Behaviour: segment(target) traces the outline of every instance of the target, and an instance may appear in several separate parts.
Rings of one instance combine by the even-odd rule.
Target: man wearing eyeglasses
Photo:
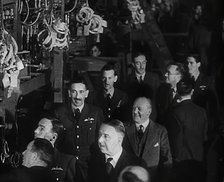
[[[171,62],[173,63],[168,64],[166,69],[165,78],[165,83],[161,84],[161,85],[158,90],[157,95],[157,104],[156,102],[158,116],[157,121],[162,124],[163,124],[165,116],[171,106],[172,107],[177,101],[176,86],[177,84],[181,79],[184,75],[185,72],[183,64],[175,62]]]

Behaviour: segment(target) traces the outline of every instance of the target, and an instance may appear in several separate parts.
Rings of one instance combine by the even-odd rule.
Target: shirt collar
[[[79,107],[74,107],[72,104],[72,108],[73,112],[77,109],[79,109],[80,113],[82,112],[84,105],[83,103],[83,105]]]
[[[140,77],[141,76],[142,78],[143,81],[145,77],[145,75],[147,73],[143,73],[142,75],[139,74],[135,72],[136,77],[139,81]]]
[[[115,167],[122,153],[123,149],[122,147],[121,149],[118,153],[113,156],[109,156],[105,154],[106,162],[108,158],[112,158],[114,159],[110,162],[115,169]]]
[[[114,86],[112,89],[108,91],[104,90],[104,94],[105,98],[109,93],[110,97],[111,98],[112,98],[114,93],[114,89],[115,91]]]
[[[141,124],[144,128],[144,132],[145,130],[148,125],[150,120],[148,118],[145,122],[140,124],[138,123],[135,124],[137,129],[138,130]]]

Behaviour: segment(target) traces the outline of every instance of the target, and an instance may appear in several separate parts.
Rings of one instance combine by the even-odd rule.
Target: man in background
[[[42,138],[46,139],[51,142],[54,148],[54,158],[51,167],[52,172],[55,173],[56,178],[58,178],[58,181],[67,182],[71,182],[75,181],[76,167],[76,160],[74,156],[62,153],[57,149],[57,141],[63,138],[60,137],[62,136],[64,127],[63,128],[62,122],[55,118],[47,116],[43,118],[39,121],[38,126],[35,130],[34,133],[34,138]]]

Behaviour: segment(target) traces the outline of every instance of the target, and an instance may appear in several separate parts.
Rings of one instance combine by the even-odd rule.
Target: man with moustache
[[[74,156],[62,153],[56,148],[57,146],[58,140],[60,140],[63,132],[63,127],[62,122],[57,119],[50,116],[46,116],[39,121],[38,126],[35,130],[34,133],[34,138],[42,138],[46,139],[51,142],[51,143],[54,148],[54,157],[53,161],[51,165],[51,169],[55,176],[58,182],[71,182],[75,181],[76,167],[76,160]]]
[[[69,102],[64,104],[55,110],[55,114],[58,119],[62,121],[65,128],[65,134],[63,142],[60,146],[61,151],[66,153],[71,154],[76,157],[77,162],[76,163],[76,181],[81,182],[86,181],[87,177],[88,165],[88,160],[90,156],[92,147],[94,143],[97,138],[98,130],[100,125],[104,120],[103,113],[101,109],[95,106],[85,103],[85,100],[88,96],[89,91],[86,83],[83,77],[78,76],[73,80],[71,81],[68,93],[69,98]]]

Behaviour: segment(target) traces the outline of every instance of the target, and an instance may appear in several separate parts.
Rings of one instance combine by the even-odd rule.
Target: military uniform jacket
[[[217,94],[215,88],[215,82],[212,78],[200,73],[196,81],[192,98],[193,103],[197,104],[198,106],[203,107],[206,111],[208,119],[208,131],[209,133],[213,133],[216,132],[219,122],[219,103],[217,98]]]
[[[104,97],[103,92],[102,90],[97,93],[96,102],[95,100],[95,105],[99,106],[103,111],[105,120],[116,119],[124,120],[125,110],[128,103],[128,97],[126,93],[116,88],[114,89],[114,93],[110,100],[110,105],[107,101],[107,99],[108,98]]]
[[[66,154],[59,152],[55,147],[55,151],[53,163],[51,169],[53,173],[54,174],[56,175],[54,176],[60,180],[57,181],[62,182],[71,182],[75,181],[76,167],[76,158],[74,156]]]
[[[102,110],[99,108],[95,106],[88,104],[85,103],[80,117],[78,121],[75,119],[74,114],[70,105],[64,105],[56,109],[55,113],[58,119],[59,118],[63,123],[65,128],[64,137],[63,143],[61,145],[59,149],[64,152],[70,154],[71,154],[76,157],[77,160],[84,162],[86,162],[86,161],[90,155],[90,148],[92,144],[96,141],[98,133],[98,130],[100,125],[103,121],[104,120]]]

